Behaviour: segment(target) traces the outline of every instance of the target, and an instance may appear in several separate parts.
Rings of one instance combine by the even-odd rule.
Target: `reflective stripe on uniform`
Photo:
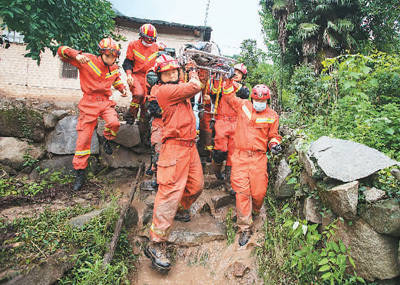
[[[272,123],[276,120],[273,118],[257,118],[256,121],[256,123]]]
[[[117,80],[119,81],[115,81],[113,84],[113,87],[115,87],[119,85],[123,84],[122,81],[123,80]]]
[[[223,94],[228,94],[233,92],[234,90],[233,86],[231,86],[231,87],[227,89],[223,89]]]
[[[92,69],[98,76],[101,76],[101,72],[99,68],[90,60],[88,63],[88,64]]]
[[[63,46],[61,49],[61,53],[64,58],[68,58],[69,57],[65,55],[64,52],[67,48],[70,48],[67,46]]]
[[[142,54],[135,50],[133,50],[133,53],[138,57],[144,61],[146,60],[146,57],[142,55]]]
[[[132,101],[130,105],[133,107],[138,107],[139,109],[140,105],[140,104],[133,102]]]
[[[210,151],[214,149],[214,146],[212,145],[207,145],[206,147],[205,145],[205,150],[206,150]]]
[[[150,61],[156,57],[158,53],[159,52],[156,52],[152,54],[148,57],[148,59],[146,60]]]
[[[248,118],[250,121],[251,119],[251,113],[245,105],[244,106],[243,104],[242,109]]]
[[[82,156],[89,155],[90,153],[90,149],[86,150],[78,151],[75,152],[75,156]]]
[[[105,78],[109,78],[118,73],[120,72],[118,71],[120,70],[116,69],[114,70],[110,73],[107,73]]]
[[[160,229],[157,229],[154,224],[155,223],[152,223],[150,229],[150,230],[156,234],[161,237],[165,237],[167,234],[167,232]]]
[[[109,132],[112,136],[116,136],[116,132],[115,132],[109,128],[105,127],[104,130],[105,132]]]

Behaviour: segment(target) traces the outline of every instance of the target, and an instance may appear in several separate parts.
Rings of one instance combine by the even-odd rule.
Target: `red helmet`
[[[243,63],[239,63],[235,65],[234,64],[234,69],[237,70],[239,70],[243,75],[243,81],[246,78],[247,74],[247,68]]]
[[[259,84],[252,88],[251,98],[253,99],[264,100],[270,99],[270,91],[268,87],[266,85],[262,84]]]
[[[157,32],[155,27],[151,24],[145,24],[141,26],[139,30],[139,36],[147,41],[152,42],[156,42],[157,36]]]
[[[112,55],[116,57],[119,57],[120,53],[120,45],[115,42],[112,38],[108,37],[101,40],[98,45],[100,54],[103,54]]]
[[[165,54],[162,54],[157,58],[155,62],[154,69],[156,73],[159,73],[174,69],[179,69],[180,67],[178,61],[169,55]]]

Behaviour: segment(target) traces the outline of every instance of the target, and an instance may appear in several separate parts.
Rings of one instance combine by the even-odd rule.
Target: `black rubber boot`
[[[228,193],[233,196],[235,196],[235,192],[232,188],[230,178],[231,180],[231,174],[232,166],[225,166],[225,180],[226,178],[225,184],[225,188]]]
[[[85,169],[78,169],[80,170],[76,170],[74,186],[73,185],[73,190],[75,191],[79,191],[85,183],[86,177],[85,173]]]
[[[106,154],[111,155],[113,152],[112,146],[109,140],[105,139],[104,138],[103,147],[103,148]]]
[[[174,218],[175,220],[184,222],[188,222],[192,219],[191,218],[189,210],[182,209],[178,209],[178,210]]]
[[[213,160],[212,163],[213,170],[215,175],[217,179],[222,181],[223,179],[224,181],[224,176],[221,171],[222,169],[223,164],[222,163],[218,163]]]
[[[144,251],[145,255],[150,259],[151,259],[153,267],[158,271],[162,273],[166,273],[170,270],[171,264],[170,260],[167,255],[166,248],[166,244],[164,243],[160,243],[150,242]]]
[[[251,232],[249,231],[243,231],[245,232],[241,232],[239,238],[238,242],[240,246],[243,246],[247,244],[251,236]]]

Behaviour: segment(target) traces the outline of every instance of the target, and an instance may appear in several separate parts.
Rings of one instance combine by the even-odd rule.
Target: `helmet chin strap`
[[[105,62],[103,58],[102,53],[100,56],[104,65],[107,66],[109,73],[111,73],[110,66],[110,65]]]

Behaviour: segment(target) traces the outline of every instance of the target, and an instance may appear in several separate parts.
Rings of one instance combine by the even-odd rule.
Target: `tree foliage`
[[[7,26],[9,30],[16,31],[22,34],[27,45],[26,48],[28,52],[25,56],[30,57],[40,63],[40,55],[46,48],[50,48],[54,55],[59,44],[67,45],[77,49],[82,49],[89,52],[95,52],[99,41],[102,37],[111,35],[114,29],[114,20],[115,14],[112,8],[111,3],[105,0],[38,0],[34,1],[28,0],[0,0],[0,16],[3,20],[3,27]]]
[[[354,1],[342,0],[318,0],[314,1],[294,0],[260,0],[261,8],[260,14],[268,47],[273,53],[274,62],[278,63],[279,57],[277,53],[277,46],[282,54],[284,63],[290,67],[303,63],[311,63],[317,72],[321,68],[320,64],[326,57],[333,57],[347,52],[354,53],[370,48],[378,48],[385,51],[395,48],[400,39],[399,26],[400,4],[396,0],[383,1],[358,0]]]
[[[324,69],[320,75],[316,75],[311,68],[304,65],[297,67],[290,81],[291,104],[292,110],[295,111],[293,119],[296,125],[306,126],[305,131],[312,140],[324,135],[356,141],[377,149],[384,152],[395,159],[400,160],[400,90],[399,86],[400,74],[400,57],[396,55],[390,55],[380,52],[369,55],[356,54],[352,55],[345,55],[323,61]]]

